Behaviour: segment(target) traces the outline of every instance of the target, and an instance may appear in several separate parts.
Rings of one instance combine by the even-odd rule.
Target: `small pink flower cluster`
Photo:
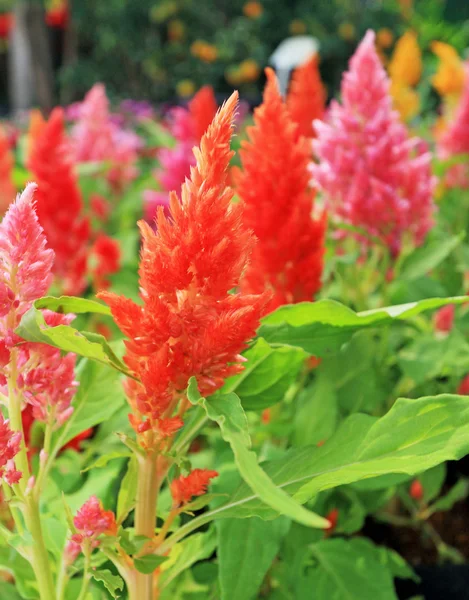
[[[461,99],[454,118],[448,128],[443,134],[438,144],[438,153],[441,159],[448,159],[455,156],[469,153],[469,61],[465,67],[465,83]],[[469,188],[469,170],[466,159],[459,164],[452,165],[446,174],[445,182],[448,187],[457,187],[465,189]]]
[[[2,479],[10,485],[17,484],[23,474],[15,469],[13,460],[15,456],[19,451],[22,437],[20,432],[14,432],[10,429],[8,420],[5,420],[1,412],[0,413],[0,480]]]
[[[21,196],[11,205],[0,226],[0,385],[7,396],[7,381],[14,376],[16,386],[26,402],[32,405],[35,418],[42,421],[48,420],[51,410],[59,426],[74,412],[70,405],[78,385],[74,377],[75,355],[70,353],[62,358],[60,350],[41,343],[25,343],[16,335],[15,330],[24,314],[35,300],[46,293],[52,279],[54,252],[46,247],[46,238],[35,214],[33,199],[35,184],[29,184]],[[74,316],[44,311],[43,315],[46,323],[51,326],[70,323]]]
[[[109,103],[103,84],[96,84],[90,89],[82,103],[74,108],[73,114],[77,119],[72,131],[72,145],[74,157],[77,162],[95,162],[108,161],[111,165],[108,177],[110,184],[119,192],[124,185],[135,178],[138,174],[136,164],[142,143],[139,137],[133,132],[122,128],[113,119],[109,110]]]
[[[85,542],[90,550],[99,546],[100,543],[98,538],[103,534],[113,536],[117,535],[117,527],[114,512],[104,510],[102,503],[93,495],[81,508],[77,513],[73,521],[76,531],[71,537],[66,548],[66,552],[67,562],[72,563],[83,549]]]
[[[314,184],[322,190],[330,212],[350,224],[364,228],[368,233],[378,237],[386,243],[394,255],[399,253],[404,235],[408,235],[418,244],[422,243],[431,226],[434,208],[432,194],[435,182],[431,172],[431,156],[424,142],[418,138],[410,138],[398,115],[392,108],[392,100],[389,92],[390,82],[377,54],[374,44],[375,34],[369,30],[351,60],[349,71],[344,74],[341,87],[342,103],[332,102],[327,121],[314,121],[318,137],[313,142],[313,148],[319,162],[311,167]]]

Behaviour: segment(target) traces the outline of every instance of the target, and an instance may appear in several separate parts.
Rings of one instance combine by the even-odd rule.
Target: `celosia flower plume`
[[[292,119],[298,126],[298,135],[304,136],[310,138],[316,137],[313,125],[313,121],[317,119],[322,119],[325,111],[326,93],[320,77],[318,65],[318,55],[316,54],[304,64],[297,68],[293,73],[287,98],[287,105]]]
[[[46,239],[34,209],[33,196],[36,186],[30,183],[19,198],[11,205],[0,226],[0,384],[7,395],[7,383],[12,377],[25,402],[31,405],[34,417],[45,422],[52,413],[58,426],[69,417],[73,410],[70,405],[77,388],[74,375],[75,355],[70,353],[62,357],[60,350],[44,344],[23,342],[14,332],[23,314],[31,307],[33,302],[46,293],[52,280],[53,250],[46,248]],[[52,326],[69,323],[74,316],[43,311],[45,322]]]
[[[174,505],[178,507],[187,503],[194,497],[205,494],[210,480],[218,476],[217,471],[202,469],[195,469],[187,476],[181,476],[173,480],[170,485],[171,494],[172,496]]]
[[[312,142],[319,163],[311,166],[314,184],[322,191],[332,214],[348,223],[365,229],[368,233],[381,238],[395,255],[399,253],[404,235],[412,238],[416,244],[421,244],[431,226],[434,209],[432,194],[435,181],[431,173],[431,156],[424,142],[418,138],[410,138],[406,129],[392,109],[389,91],[390,83],[375,50],[373,32],[369,30],[351,60],[349,71],[344,74],[341,88],[342,104],[332,102],[327,122],[316,122],[317,139]]]
[[[4,212],[15,197],[15,190],[12,177],[14,162],[10,149],[10,145],[6,134],[2,128],[0,128],[0,211]]]
[[[243,202],[245,224],[254,231],[258,241],[241,283],[242,289],[249,293],[259,293],[266,289],[275,294],[267,310],[271,310],[282,304],[310,300],[321,287],[324,247],[325,217],[313,218],[314,193],[309,186],[309,174],[310,146],[306,138],[299,138],[297,125],[292,121],[287,107],[281,98],[275,74],[268,68],[266,86],[262,105],[255,110],[253,127],[248,128],[248,140],[244,142],[240,151],[242,170],[235,170],[234,175],[236,190]]]
[[[217,114],[201,141],[200,149],[194,149],[197,165],[191,169],[191,178],[182,186],[181,201],[174,191],[170,196],[170,218],[166,218],[163,208],[158,209],[156,233],[146,222],[139,222],[143,240],[139,273],[142,304],[138,305],[132,301],[109,292],[99,294],[110,306],[117,324],[127,337],[125,361],[140,382],[128,380],[127,392],[133,411],[131,422],[137,432],[142,434],[141,445],[153,446],[182,426],[181,418],[171,416],[175,406],[184,393],[190,377],[195,376],[202,394],[211,394],[222,386],[225,378],[242,370],[243,359],[239,354],[254,334],[265,301],[265,297],[227,293],[237,286],[254,244],[253,235],[243,225],[241,204],[231,204],[233,193],[227,186],[227,172],[231,156],[230,145],[237,95],[233,94]]]
[[[73,522],[76,532],[71,537],[66,549],[66,553],[69,563],[73,562],[83,548],[86,543],[89,551],[99,546],[100,542],[98,538],[102,535],[115,536],[117,533],[117,525],[114,513],[111,511],[104,510],[102,503],[96,496],[92,496],[79,510],[74,518]]]
[[[55,253],[54,271],[65,294],[79,294],[86,286],[86,278],[88,245],[91,232],[88,219],[83,216],[83,205],[77,180],[74,173],[65,132],[63,110],[57,107],[52,113],[47,123],[41,128],[32,148],[28,165],[33,173],[38,184],[38,189],[36,194],[37,212],[41,224],[44,229],[49,245]]]

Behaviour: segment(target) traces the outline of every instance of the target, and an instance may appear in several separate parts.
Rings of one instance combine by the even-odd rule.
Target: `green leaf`
[[[133,455],[129,452],[121,451],[114,451],[101,456],[80,472],[84,473],[92,469],[99,468],[106,466],[108,462],[117,458],[128,458]]]
[[[79,385],[78,391],[73,401],[74,412],[61,430],[55,435],[55,444],[61,448],[78,434],[107,420],[118,411],[125,401],[118,372],[91,361],[81,361],[77,369]]]
[[[257,334],[271,344],[285,344],[302,348],[309,353],[318,356],[323,356],[336,351],[357,331],[364,328],[388,325],[395,321],[404,321],[427,310],[435,309],[448,304],[462,304],[467,302],[467,297],[454,297],[450,298],[433,298],[410,303],[357,313],[343,305],[332,300],[322,300],[312,303],[305,302],[281,307],[263,319]]]
[[[243,520],[233,519],[222,520],[217,523],[218,545],[217,553],[219,565],[219,577],[222,600],[251,600],[258,597],[258,592],[265,576],[279,550],[282,539],[288,531],[291,522],[283,517],[270,521],[264,521],[255,517]]]
[[[354,538],[347,541],[343,539],[335,539],[325,540],[312,545],[311,550],[313,555],[317,562],[310,572],[308,578],[311,582],[315,600],[331,599],[338,600],[397,600],[394,588],[392,574],[380,560],[378,549],[370,542],[362,538]]]
[[[296,502],[284,491],[275,485],[259,465],[256,454],[250,450],[251,442],[248,431],[247,420],[239,399],[234,393],[214,396],[206,400],[200,396],[195,378],[191,378],[188,390],[188,398],[191,403],[202,406],[205,410],[208,417],[219,425],[224,440],[230,444],[235,458],[236,465],[241,475],[250,488],[254,492],[267,504],[280,513],[302,524],[312,527],[325,528],[329,527],[329,522],[323,518],[302,507]]]
[[[162,589],[169,585],[172,581],[188,569],[197,562],[208,558],[212,555],[216,547],[216,537],[214,529],[211,529],[207,532],[194,534],[183,541],[172,551],[168,561],[162,565],[162,572],[159,578],[159,587]]]
[[[112,367],[128,376],[131,376],[125,364],[118,358],[105,338],[99,334],[85,331],[81,332],[68,325],[60,325],[53,327],[48,326],[41,311],[32,306],[23,316],[19,325],[14,332],[26,341],[44,343],[60,349],[66,352],[73,352],[80,356],[91,359]]]
[[[258,410],[269,407],[282,400],[289,387],[295,380],[307,355],[303,350],[287,346],[273,348],[260,337],[253,346],[245,352],[244,356],[247,360],[243,372],[227,380],[222,390],[225,393],[234,392],[238,395],[245,410]]]
[[[430,508],[431,514],[435,512],[451,510],[454,504],[467,497],[469,490],[469,481],[466,479],[460,479],[447,493],[436,501]]]
[[[319,448],[312,446],[292,450],[280,459],[264,463],[263,468],[274,484],[294,496],[295,500],[304,503],[321,491],[350,483],[393,473],[418,474],[446,460],[456,460],[469,452],[469,396],[441,395],[416,399],[398,399],[388,413],[379,419],[366,415],[352,415],[342,423],[332,438]],[[253,492],[249,486],[242,483],[227,503],[217,507],[184,525],[175,533],[173,543],[202,525],[218,518],[259,516],[268,519],[277,515],[258,492]]]
[[[423,499],[424,503],[427,504],[433,500],[434,498],[438,496],[443,485],[446,475],[446,465],[442,463],[418,475],[418,479],[422,485],[424,494]]]
[[[111,316],[111,312],[108,306],[94,300],[70,296],[66,296],[56,297],[48,296],[39,299],[34,302],[34,307],[37,309],[47,309],[60,314],[71,313],[75,313],[79,314],[84,313],[90,313],[107,315]]]
[[[22,598],[29,600],[37,600],[39,596],[35,576],[32,568],[28,561],[22,557],[19,553],[12,548],[8,547],[0,547],[0,569],[9,573],[15,578],[15,584]]]
[[[434,239],[429,241],[425,244],[413,250],[411,254],[404,260],[399,271],[399,280],[410,281],[417,279],[427,274],[445,260],[457,246],[461,243],[465,236],[464,231],[458,235],[451,237],[446,237],[443,239]]]
[[[127,472],[122,480],[118,496],[117,507],[117,521],[122,524],[126,517],[133,508],[135,504],[138,478],[138,465],[136,457],[132,457],[128,464]]]
[[[418,583],[420,580],[419,578],[410,566],[397,552],[383,546],[374,548],[379,551],[379,560],[391,573],[395,578],[406,579],[411,579]]]
[[[159,556],[150,554],[134,559],[134,564],[136,569],[141,573],[146,574],[150,574],[164,562],[168,560],[168,557],[164,556]]]
[[[117,591],[122,591],[124,588],[124,581],[120,576],[114,575],[111,571],[107,570],[91,570],[91,574],[94,579],[99,582],[102,582],[113,598],[119,598]]]

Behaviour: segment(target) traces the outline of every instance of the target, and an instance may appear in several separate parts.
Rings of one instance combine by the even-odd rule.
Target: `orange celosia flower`
[[[211,479],[218,476],[217,471],[202,469],[195,469],[187,477],[181,476],[171,482],[170,487],[174,505],[176,506],[180,506],[187,503],[195,496],[199,496],[205,494],[207,490],[207,487]]]
[[[34,148],[35,143],[45,126],[46,122],[40,110],[38,109],[32,109],[29,114],[29,127],[27,141],[27,162],[29,162],[32,153]]]
[[[64,122],[63,109],[55,108],[47,123],[41,130],[33,146],[28,164],[38,185],[35,197],[37,213],[40,223],[44,230],[49,245],[55,252],[54,272],[61,281],[64,293],[79,294],[86,286],[86,278],[88,243],[90,236],[90,221],[82,216],[83,205],[77,181],[73,171],[73,166],[68,153]]]
[[[10,145],[6,134],[2,128],[0,128],[0,211],[3,213],[8,207],[10,203],[14,201],[15,197],[15,189],[12,178],[12,173],[14,162],[10,149]]]
[[[134,413],[130,422],[141,436],[139,440],[143,447],[156,447],[165,436],[166,423],[186,388],[190,377],[195,376],[202,394],[210,394],[221,387],[225,378],[241,371],[243,359],[239,354],[253,335],[267,297],[227,293],[238,284],[254,244],[253,234],[243,225],[242,205],[230,203],[234,192],[227,187],[227,170],[231,158],[230,143],[237,97],[235,92],[216,115],[195,152],[197,164],[191,170],[191,176],[182,187],[181,201],[174,191],[170,195],[170,218],[166,217],[162,207],[158,208],[156,232],[145,222],[139,222],[143,240],[139,273],[142,305],[107,291],[98,295],[110,305],[117,324],[127,337],[125,362],[141,383],[128,379],[126,391]]]
[[[465,77],[464,64],[457,52],[451,45],[438,41],[434,41],[431,45],[432,52],[437,55],[440,60],[437,72],[431,79],[432,84],[441,96],[453,95],[459,98],[464,87]]]
[[[392,80],[410,86],[414,86],[419,82],[422,72],[422,57],[420,48],[417,41],[417,37],[415,32],[408,30],[399,39],[396,44],[389,66],[389,73]]]
[[[268,309],[272,310],[282,304],[310,300],[320,288],[323,263],[325,223],[324,215],[316,221],[312,216],[314,193],[309,187],[310,144],[306,139],[298,136],[298,126],[291,120],[288,109],[281,97],[274,72],[266,68],[267,82],[262,105],[254,111],[254,126],[248,129],[249,140],[244,142],[240,151],[242,170],[234,170],[238,193],[244,204],[245,225],[253,229],[259,240],[241,284],[243,290],[250,293],[259,293],[265,289],[272,290],[275,295]]]
[[[188,106],[190,115],[192,119],[195,135],[197,140],[200,140],[212,121],[217,111],[218,106],[212,86],[207,85],[201,88],[190,102]]]
[[[318,56],[314,55],[311,59],[296,69],[293,74],[287,99],[287,104],[291,117],[298,125],[298,134],[310,138],[315,137],[315,133],[313,125],[313,120],[322,118],[325,110],[326,93],[320,77],[318,66]]]

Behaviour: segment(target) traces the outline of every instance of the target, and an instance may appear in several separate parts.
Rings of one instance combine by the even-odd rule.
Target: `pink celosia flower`
[[[9,208],[0,226],[0,386],[6,386],[9,378],[15,375],[15,384],[22,393],[24,400],[32,405],[35,418],[46,421],[52,409],[59,425],[71,414],[70,403],[76,391],[77,384],[74,378],[75,354],[69,354],[62,357],[60,350],[41,343],[24,343],[14,332],[22,316],[32,305],[34,301],[46,293],[52,279],[54,252],[46,247],[46,239],[34,209],[33,194],[36,186],[30,183],[23,193]],[[44,311],[44,319],[49,326],[71,323],[73,316]],[[10,364],[13,355],[14,367]]]
[[[397,113],[392,110],[392,101],[389,91],[390,83],[375,49],[373,32],[369,30],[351,60],[349,71],[344,74],[341,90],[342,104],[333,102],[326,122],[314,121],[318,137],[313,143],[313,148],[320,164],[312,164],[313,183],[322,190],[331,213],[353,225],[362,227],[371,234],[380,238],[387,244],[394,255],[400,251],[403,235],[409,235],[418,245],[422,242],[431,226],[434,207],[432,200],[432,193],[435,182],[430,167],[431,156],[423,142],[417,138],[410,138]]]
[[[79,162],[95,162],[108,161],[111,166],[108,176],[110,182],[116,189],[120,190],[124,184],[135,178],[138,173],[136,163],[141,145],[141,139],[134,133],[123,129],[113,121],[109,111],[109,104],[103,84],[96,84],[87,94],[78,111],[78,118],[72,130],[72,139],[75,159]]]
[[[73,562],[85,544],[91,549],[99,546],[99,536],[104,535],[115,536],[117,533],[117,525],[113,511],[104,510],[102,503],[93,495],[79,510],[73,521],[75,527],[77,531],[71,537],[66,549],[66,554],[67,562]]]
[[[0,410],[0,480],[4,479],[9,485],[16,483],[21,479],[21,473],[15,469],[13,461],[14,458],[19,451],[22,437],[20,432],[13,432],[9,426],[9,421],[5,420]]]
[[[453,120],[443,134],[438,144],[438,152],[441,159],[448,159],[457,155],[469,153],[469,61],[465,66],[465,84],[460,102]],[[469,170],[466,159],[459,164],[453,165],[446,174],[445,182],[448,187],[452,187],[469,188]]]

